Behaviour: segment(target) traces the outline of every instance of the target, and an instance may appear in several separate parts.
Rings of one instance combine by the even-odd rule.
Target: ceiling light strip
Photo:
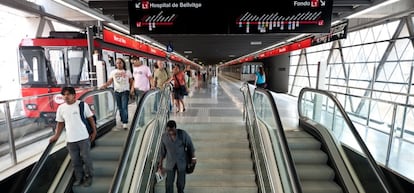
[[[93,18],[100,21],[104,21],[106,20],[98,16],[97,15],[84,10],[78,7],[66,2],[62,0],[53,0],[56,2],[62,5],[74,10],[82,13],[83,14]]]
[[[350,15],[346,17],[347,19],[356,18],[359,16],[360,16],[369,12],[373,11],[377,9],[385,6],[399,1],[400,0],[389,0],[382,2],[376,5],[372,6],[368,8],[358,12]]]

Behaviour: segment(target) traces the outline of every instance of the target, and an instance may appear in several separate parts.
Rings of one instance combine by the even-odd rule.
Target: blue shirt
[[[170,135],[166,132],[162,134],[160,152],[160,157],[162,158],[166,158],[166,162],[165,169],[168,170],[172,170],[174,167],[176,163],[177,165],[178,170],[183,171],[186,169],[186,165],[187,161],[186,159],[185,144],[184,142],[187,142],[187,148],[193,152],[194,152],[194,147],[191,139],[187,132],[181,129],[182,136],[181,135],[182,140],[178,134],[178,130],[181,130],[177,129],[177,132],[175,140],[172,139]]]
[[[258,72],[255,73],[257,78],[256,84],[264,84],[266,80],[265,77],[265,75],[262,75]]]

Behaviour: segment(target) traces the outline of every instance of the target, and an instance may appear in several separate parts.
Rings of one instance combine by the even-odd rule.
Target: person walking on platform
[[[133,81],[131,72],[126,70],[126,65],[124,60],[120,58],[116,58],[116,69],[110,72],[109,79],[101,88],[106,88],[113,83],[114,85],[115,97],[121,120],[123,129],[127,131],[128,117],[128,105],[129,101],[130,89],[133,90]]]
[[[174,102],[176,106],[176,112],[183,112],[186,110],[184,102],[184,95],[186,94],[187,90],[187,88],[185,80],[185,75],[183,71],[181,71],[180,67],[177,63],[173,68],[173,74],[172,78],[174,87],[173,90],[174,98]],[[182,105],[182,109],[181,107]]]
[[[66,131],[66,136],[67,148],[73,165],[75,176],[75,181],[72,186],[77,186],[82,185],[86,187],[92,185],[93,167],[92,160],[90,154],[91,141],[94,141],[97,133],[95,123],[93,119],[93,114],[88,105],[84,103],[84,113],[93,130],[90,135],[80,115],[79,100],[76,100],[76,93],[74,87],[64,87],[61,91],[65,102],[58,107],[56,115],[56,119],[57,123],[55,133],[49,140],[51,143],[57,141],[64,127]]]
[[[259,71],[255,73],[255,85],[259,88],[265,88],[267,87],[266,82],[266,77],[263,66],[260,66],[259,69]]]
[[[138,57],[134,56],[131,59],[131,60],[133,64],[133,76],[134,82],[133,80],[133,85],[131,88],[131,94],[135,94],[137,105],[142,95],[146,92],[152,88],[154,88],[153,84],[152,86],[151,84],[153,80],[151,71],[149,67],[141,62]]]
[[[187,156],[185,150],[185,146],[191,153],[192,157],[191,161],[195,166],[196,162],[195,151],[192,140],[186,131],[177,128],[176,122],[173,120],[169,120],[166,125],[166,132],[162,134],[160,150],[160,159],[158,165],[158,171],[162,173],[162,174],[166,173],[165,193],[174,193],[174,188],[173,186],[175,177],[177,174],[176,186],[179,193],[184,193],[184,191],[186,180],[186,174]],[[163,164],[164,159],[166,159],[165,166]]]
[[[187,65],[185,69],[186,84],[187,88],[190,88],[191,87],[191,83],[192,79],[193,78],[191,69],[190,65]]]
[[[164,89],[164,85],[169,82],[170,76],[162,61],[157,61],[157,63],[155,66],[155,68],[153,80],[153,84],[154,86],[162,91]],[[153,112],[157,112],[158,108],[158,104],[160,100],[161,94],[162,93],[157,93],[154,104],[153,108]]]

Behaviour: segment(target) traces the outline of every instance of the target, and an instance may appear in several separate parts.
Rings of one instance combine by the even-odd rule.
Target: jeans
[[[76,142],[68,142],[67,144],[67,148],[71,158],[72,163],[74,170],[76,180],[82,180],[84,176],[87,176],[92,177],[93,175],[93,167],[92,160],[90,154],[90,143],[91,145],[89,138],[87,138],[87,139]]]
[[[153,107],[153,112],[157,112],[158,110],[158,108],[161,96],[162,91],[161,91],[157,93],[156,94]]]
[[[145,93],[145,91],[139,90],[136,88],[135,89],[134,95],[135,93],[136,104],[139,105],[139,102],[141,98],[142,98]]]
[[[129,91],[125,91],[121,92],[115,92],[115,96],[116,100],[120,115],[121,121],[122,123],[127,124],[128,122],[128,109],[129,95]]]
[[[180,171],[178,169],[176,164],[172,170],[166,170],[167,174],[165,185],[165,189],[166,189],[165,193],[172,193],[174,192],[174,188],[173,186],[176,172],[177,174],[177,178],[176,185],[178,193],[184,193],[185,184],[186,180],[186,170]]]
[[[136,87],[135,90],[135,98],[137,106],[137,109],[139,104],[139,103],[141,99],[145,93],[147,91],[138,90]],[[139,126],[144,126],[145,124],[144,118],[145,116],[145,108],[143,108],[142,111],[143,113],[140,115],[139,120]]]

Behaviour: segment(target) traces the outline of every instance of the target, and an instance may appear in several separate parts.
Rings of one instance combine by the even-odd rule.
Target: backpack
[[[80,101],[79,106],[80,110],[80,114],[82,121],[85,125],[87,129],[89,134],[91,134],[93,131],[93,129],[88,120],[85,116],[84,113],[84,102],[82,101]],[[96,127],[96,116],[94,115],[92,116],[94,121]]]

